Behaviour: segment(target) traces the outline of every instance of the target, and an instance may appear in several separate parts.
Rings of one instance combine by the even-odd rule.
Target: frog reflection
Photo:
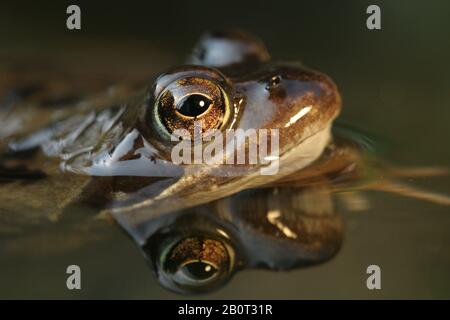
[[[17,103],[15,97],[0,109],[0,183],[0,191],[1,224],[6,229],[20,229],[24,223],[38,224],[44,221],[54,221],[70,215],[71,209],[83,207],[113,218],[145,252],[163,285],[178,292],[207,291],[224,284],[236,270],[248,268],[288,269],[325,261],[336,255],[342,240],[342,225],[333,203],[333,194],[348,188],[364,188],[394,192],[443,204],[450,204],[449,197],[415,190],[393,181],[398,177],[433,174],[437,171],[396,170],[367,154],[363,143],[333,123],[341,109],[340,95],[335,84],[325,75],[297,64],[272,62],[264,45],[254,37],[239,32],[209,33],[199,41],[186,65],[179,66],[159,75],[151,87],[137,91],[117,90],[73,104],[58,109],[60,99],[50,108],[34,90]],[[260,175],[261,164],[240,166],[241,175],[226,174],[237,170],[237,165],[225,166],[218,176],[216,165],[180,166],[171,161],[171,150],[176,143],[169,138],[176,129],[184,129],[192,133],[195,120],[203,120],[202,132],[211,129],[275,129],[279,130],[279,170],[274,175]],[[224,155],[229,159],[234,157],[232,153]]]
[[[342,241],[343,229],[340,215],[336,212],[333,196],[325,185],[319,185],[315,187],[295,188],[273,188],[248,190],[227,198],[193,208],[171,213],[145,223],[139,229],[149,237],[142,248],[144,254],[161,284],[170,290],[181,293],[204,293],[221,287],[238,271],[249,268],[262,268],[274,270],[284,270],[317,264],[331,259],[338,251]]]

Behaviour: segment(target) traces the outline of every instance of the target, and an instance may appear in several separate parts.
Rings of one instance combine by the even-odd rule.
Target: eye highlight
[[[175,130],[180,129],[187,130],[193,137],[195,124],[199,124],[203,133],[212,129],[220,129],[226,122],[229,116],[230,111],[229,100],[227,95],[220,85],[209,79],[195,76],[175,80],[168,85],[159,95],[156,99],[154,107],[154,117],[159,131],[167,135],[172,134]]]

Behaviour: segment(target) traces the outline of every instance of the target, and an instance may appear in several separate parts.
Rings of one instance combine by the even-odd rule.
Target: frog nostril
[[[271,77],[268,82],[266,86],[266,90],[270,90],[270,89],[275,87],[279,85],[281,81],[281,77],[278,75]]]

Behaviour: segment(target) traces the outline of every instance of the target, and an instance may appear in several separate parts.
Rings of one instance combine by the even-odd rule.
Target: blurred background
[[[344,105],[342,119],[373,133],[386,143],[386,157],[395,164],[450,166],[450,62],[450,18],[450,2],[446,1],[298,1],[175,1],[143,2],[129,0],[120,2],[92,1],[3,1],[0,5],[0,72],[17,63],[32,68],[35,63],[49,62],[61,65],[87,78],[100,75],[125,83],[135,78],[145,79],[183,61],[195,41],[206,30],[235,28],[249,31],[264,40],[275,60],[294,60],[330,75],[340,88]],[[343,250],[335,259],[321,266],[288,272],[242,271],[224,288],[214,293],[194,298],[298,299],[319,298],[450,298],[450,208],[388,194],[368,193],[371,209],[357,214],[343,212],[347,229]],[[159,287],[134,244],[117,228],[111,227],[110,239],[65,252],[53,253],[43,250],[25,254],[3,251],[0,257],[0,298],[181,298]],[[78,264],[82,269],[82,291],[68,291],[65,286],[65,267],[70,264]],[[415,186],[450,194],[450,182],[448,178],[413,179]],[[371,264],[380,265],[382,272],[382,290],[369,291],[366,287],[366,267]],[[66,27],[66,7],[75,3],[81,7],[82,30],[69,32]],[[372,3],[381,7],[381,30],[370,31],[366,27],[366,9]]]

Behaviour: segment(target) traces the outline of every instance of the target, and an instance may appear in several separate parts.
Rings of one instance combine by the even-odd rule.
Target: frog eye
[[[195,77],[188,77],[173,81],[160,93],[156,100],[154,108],[154,117],[157,127],[162,134],[171,135],[176,129],[186,129],[193,137],[195,125],[200,126],[202,133],[212,129],[220,129],[228,119],[230,111],[229,103],[227,95],[220,86],[211,80],[205,78]]]
[[[228,279],[232,272],[234,253],[233,249],[222,241],[197,237],[189,237],[176,242],[162,257],[160,264],[160,272],[175,286],[177,290],[192,292],[202,292],[210,290]]]

